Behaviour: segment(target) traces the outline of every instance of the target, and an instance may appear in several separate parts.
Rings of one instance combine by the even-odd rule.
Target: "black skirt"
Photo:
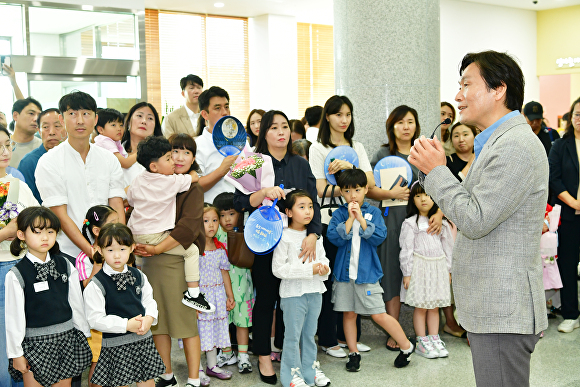
[[[151,335],[141,340],[113,347],[107,347],[103,346],[91,380],[92,383],[103,386],[122,386],[131,384],[137,382],[143,382],[157,377],[165,372],[165,366],[155,346]]]
[[[25,337],[22,344],[24,356],[30,366],[30,370],[33,374],[35,380],[40,384],[44,386],[50,386],[62,380],[74,377],[82,374],[85,369],[91,365],[92,353],[86,338],[83,333],[75,328],[65,332],[34,337]],[[9,368],[9,372],[12,378],[16,381],[22,380],[22,373],[12,367],[12,359],[10,359]]]

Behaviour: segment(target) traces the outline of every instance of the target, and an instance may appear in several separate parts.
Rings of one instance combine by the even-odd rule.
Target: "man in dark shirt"
[[[551,128],[544,127],[542,126],[543,112],[543,108],[541,104],[532,100],[524,106],[523,113],[528,123],[532,128],[533,132],[538,136],[544,147],[548,156],[553,142],[561,137],[559,133]]]

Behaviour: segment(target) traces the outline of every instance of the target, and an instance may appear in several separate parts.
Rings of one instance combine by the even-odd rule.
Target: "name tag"
[[[364,219],[369,221],[372,220],[372,215],[371,213],[367,213],[364,215]]]
[[[45,291],[49,289],[49,286],[47,281],[42,281],[44,282],[40,282],[34,283],[34,286],[35,292],[40,292]]]

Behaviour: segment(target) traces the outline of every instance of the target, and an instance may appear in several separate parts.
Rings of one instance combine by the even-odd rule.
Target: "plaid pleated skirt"
[[[155,346],[151,335],[149,335],[140,340],[116,346],[107,347],[104,339],[99,358],[96,365],[94,373],[91,379],[92,383],[103,386],[122,386],[137,382],[143,382],[157,377],[165,372],[165,366]]]
[[[22,344],[24,356],[30,365],[30,370],[33,374],[35,380],[40,384],[44,386],[50,386],[61,380],[81,375],[84,370],[91,365],[92,353],[86,338],[83,333],[75,328],[59,333],[33,337],[25,337]],[[9,372],[12,378],[16,381],[22,380],[22,373],[12,367],[12,358],[9,363]]]

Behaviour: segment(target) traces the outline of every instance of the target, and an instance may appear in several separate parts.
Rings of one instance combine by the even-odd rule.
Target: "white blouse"
[[[22,342],[24,340],[26,328],[25,303],[24,291],[21,286],[19,281],[14,273],[10,271],[6,274],[5,287],[5,315],[7,347],[7,354],[9,359],[23,356]],[[77,271],[73,265],[67,260],[70,269],[70,273],[68,282],[69,286],[68,301],[72,310],[72,318],[74,327],[83,332],[86,337],[91,337],[89,326],[85,318],[85,314],[80,284]],[[44,262],[28,252],[23,259],[28,259],[33,263],[47,264],[51,260],[49,252]]]
[[[428,257],[446,257],[448,271],[451,272],[452,256],[454,241],[449,224],[445,219],[442,224],[442,230],[440,235],[431,235],[427,233],[429,223],[429,219],[421,215],[417,224],[416,220],[418,215],[405,219],[402,225],[399,240],[401,249],[400,256],[400,266],[404,276],[411,276],[413,268],[414,254],[415,253]]]
[[[322,238],[318,239],[316,246],[316,259],[311,262],[302,262],[302,258],[297,257],[300,252],[302,243],[306,236],[306,230],[302,231],[297,231],[286,227],[283,231],[282,238],[274,251],[272,263],[272,271],[274,275],[282,280],[280,286],[280,298],[296,297],[310,293],[323,293],[327,290],[323,282],[329,277],[330,272],[323,276],[317,275],[313,275],[313,263],[321,263],[328,266],[330,261],[326,257]]]
[[[113,315],[107,315],[105,308],[105,298],[100,288],[91,280],[85,289],[83,294],[85,306],[86,318],[91,329],[108,333],[126,333],[128,319]],[[145,309],[145,315],[153,317],[153,325],[157,324],[158,311],[156,302],[153,298],[153,290],[145,275],[146,274],[142,274],[144,281],[142,285],[142,303]],[[120,273],[112,269],[105,261],[102,269],[107,276]],[[126,264],[122,273],[128,271]]]

